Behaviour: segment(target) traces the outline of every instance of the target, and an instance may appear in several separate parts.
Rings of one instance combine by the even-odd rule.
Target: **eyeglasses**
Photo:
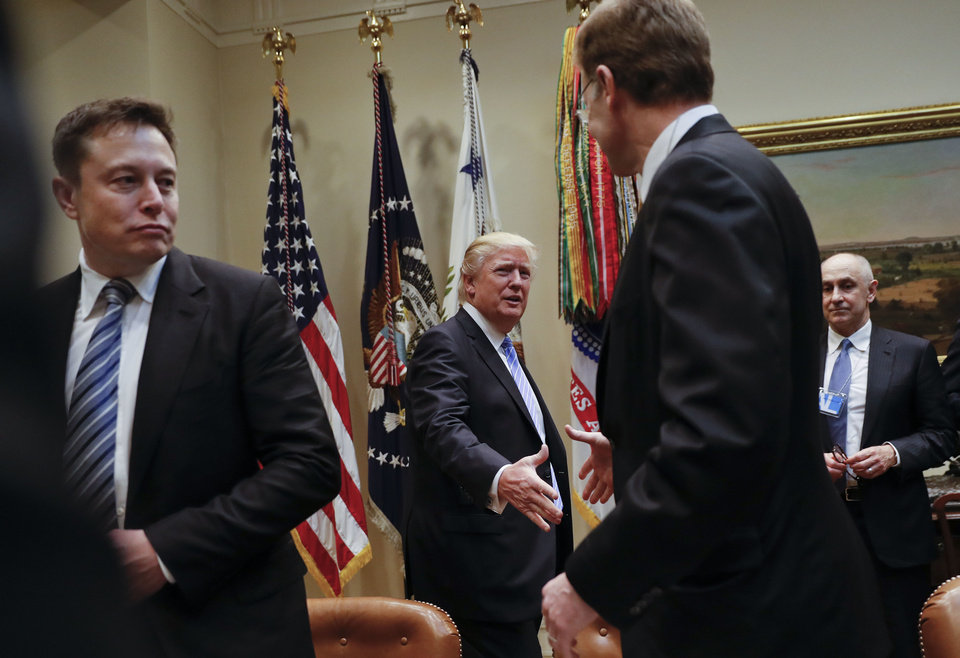
[[[586,107],[582,107],[575,112],[580,122],[584,127],[588,127],[588,111]],[[586,93],[589,88],[598,78],[593,78],[583,87],[580,94],[580,98],[586,98]]]
[[[846,465],[848,457],[847,456],[840,446],[835,444],[832,450],[832,454],[835,460],[840,463]],[[856,480],[859,485],[862,482],[861,477],[857,475],[848,467],[846,470],[846,474],[851,476]]]

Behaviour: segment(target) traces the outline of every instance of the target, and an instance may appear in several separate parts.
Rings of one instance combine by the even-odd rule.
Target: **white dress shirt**
[[[475,321],[492,345],[509,373],[509,367],[502,343],[506,335],[492,326],[480,312],[470,302],[465,302],[461,305],[467,313]],[[494,476],[488,496],[488,508],[500,515],[506,505],[506,501],[500,501],[498,494],[499,481],[504,469],[511,464],[506,464],[500,468]],[[541,442],[545,444],[545,432],[542,421],[543,414],[541,409],[541,421],[537,426],[537,431]],[[551,473],[554,489],[558,490],[556,486],[556,478],[551,464]],[[521,376],[525,376],[521,369]]]
[[[861,449],[869,365],[869,352],[872,329],[872,321],[868,319],[862,327],[848,337],[852,345],[848,351],[850,358],[851,372],[850,389],[845,403],[847,407],[847,429],[844,450],[848,456],[852,456]],[[833,366],[840,352],[840,344],[845,337],[828,327],[826,356],[824,368],[823,388],[828,391]],[[884,442],[894,448],[896,456],[896,466],[900,465],[900,455],[893,444]]]
[[[642,171],[641,184],[639,193],[641,202],[645,201],[654,177],[660,167],[667,157],[691,128],[699,121],[708,116],[719,114],[719,110],[711,104],[705,104],[690,109],[680,115],[664,129],[654,142],[645,159]]]
[[[132,431],[140,371],[152,309],[160,275],[166,260],[166,255],[137,275],[126,277],[138,293],[125,305],[121,321],[121,345],[118,378],[118,400],[114,463],[114,479],[118,528],[124,529],[125,523]],[[67,358],[65,389],[66,404],[69,409],[76,376],[91,336],[106,310],[106,300],[98,299],[103,288],[111,280],[91,269],[82,249],[79,256],[81,275],[81,286]],[[161,567],[169,582],[174,582],[173,577],[160,560]]]

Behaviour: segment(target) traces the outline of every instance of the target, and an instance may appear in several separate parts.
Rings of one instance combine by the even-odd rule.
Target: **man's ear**
[[[78,220],[78,213],[75,201],[77,186],[70,182],[65,178],[61,176],[57,176],[52,181],[52,189],[54,196],[64,213],[70,218],[74,220]]]
[[[596,78],[601,90],[599,91],[600,97],[598,100],[602,100],[609,104],[617,94],[618,90],[616,84],[612,71],[605,65],[599,65],[596,69]]]
[[[878,280],[872,280],[869,285],[868,290],[867,299],[868,303],[872,303],[876,297],[877,292],[878,288]]]
[[[464,291],[466,294],[466,301],[473,303],[472,302],[473,298],[475,294],[476,290],[474,277],[470,275],[463,274],[462,276],[464,287]]]

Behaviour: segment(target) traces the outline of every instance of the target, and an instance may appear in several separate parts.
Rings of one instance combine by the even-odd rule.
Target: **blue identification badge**
[[[846,394],[839,392],[832,392],[820,387],[819,392],[819,407],[820,413],[836,418],[838,417],[843,409],[846,399]]]

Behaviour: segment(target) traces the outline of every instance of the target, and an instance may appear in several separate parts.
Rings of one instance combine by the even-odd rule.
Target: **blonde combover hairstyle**
[[[597,66],[606,65],[611,71],[617,86],[627,91],[633,99],[644,105],[659,105],[675,102],[709,102],[712,97],[714,75],[710,60],[710,44],[705,22],[697,7],[690,0],[605,0],[582,25],[576,37],[575,59],[589,81],[594,80]]]
[[[458,299],[461,304],[468,301],[465,286],[465,276],[476,277],[479,273],[486,259],[492,255],[504,249],[517,247],[525,251],[531,268],[531,272],[535,271],[539,250],[531,241],[519,235],[503,231],[489,233],[476,238],[466,249],[460,269],[460,278],[458,284]]]

